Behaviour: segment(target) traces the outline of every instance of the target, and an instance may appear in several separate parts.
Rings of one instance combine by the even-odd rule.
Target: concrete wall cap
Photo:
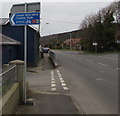
[[[13,60],[15,61],[10,61],[9,64],[24,64],[24,61],[20,60]]]

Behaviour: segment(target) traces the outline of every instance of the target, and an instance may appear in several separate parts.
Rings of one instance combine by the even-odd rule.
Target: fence
[[[53,51],[49,51],[49,56],[53,63],[55,68],[59,67],[60,65],[58,63],[57,57],[55,53]]]
[[[54,52],[50,51],[49,52],[49,56],[52,60],[56,61],[56,54]]]
[[[1,96],[5,95],[5,94],[11,87],[15,82],[16,80],[16,72],[17,74],[16,69],[16,65],[12,65],[4,67],[3,66],[3,71],[1,75],[0,73],[0,87],[1,85],[0,90],[0,94],[3,94]]]

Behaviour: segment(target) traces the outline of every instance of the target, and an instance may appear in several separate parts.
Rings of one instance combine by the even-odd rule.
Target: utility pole
[[[70,50],[72,50],[72,41],[71,37],[72,37],[70,32]]]
[[[24,84],[24,95],[23,93],[24,97],[23,95],[25,105],[26,103],[26,84],[27,70],[27,25],[25,25],[24,28],[24,60],[25,64],[24,62],[25,67],[24,65],[25,69],[25,73]],[[25,3],[25,14],[27,11],[27,3]]]

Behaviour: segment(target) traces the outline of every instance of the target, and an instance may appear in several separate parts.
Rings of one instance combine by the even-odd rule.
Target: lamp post
[[[41,28],[41,32],[42,32],[46,25],[50,24],[49,23],[45,23],[42,29]]]
[[[70,34],[70,50],[72,50],[72,44],[71,33]]]
[[[43,27],[40,32],[40,38],[41,36],[41,32],[44,30],[45,26],[49,24],[50,23],[45,23]]]

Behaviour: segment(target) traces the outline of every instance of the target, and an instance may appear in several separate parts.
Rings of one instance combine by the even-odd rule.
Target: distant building
[[[62,44],[65,44],[69,46],[70,46],[71,43],[72,48],[77,49],[79,49],[80,45],[80,38],[75,38],[73,39],[68,39]]]
[[[20,60],[24,60],[24,26],[11,26],[11,25],[8,19],[5,18],[5,19],[0,20],[0,29],[2,29],[2,31],[0,31],[0,33],[13,39],[20,42],[21,44],[18,48],[18,59]],[[27,65],[30,66],[37,66],[37,64],[39,57],[39,39],[40,37],[39,33],[36,28],[34,28],[31,26],[27,26]]]

